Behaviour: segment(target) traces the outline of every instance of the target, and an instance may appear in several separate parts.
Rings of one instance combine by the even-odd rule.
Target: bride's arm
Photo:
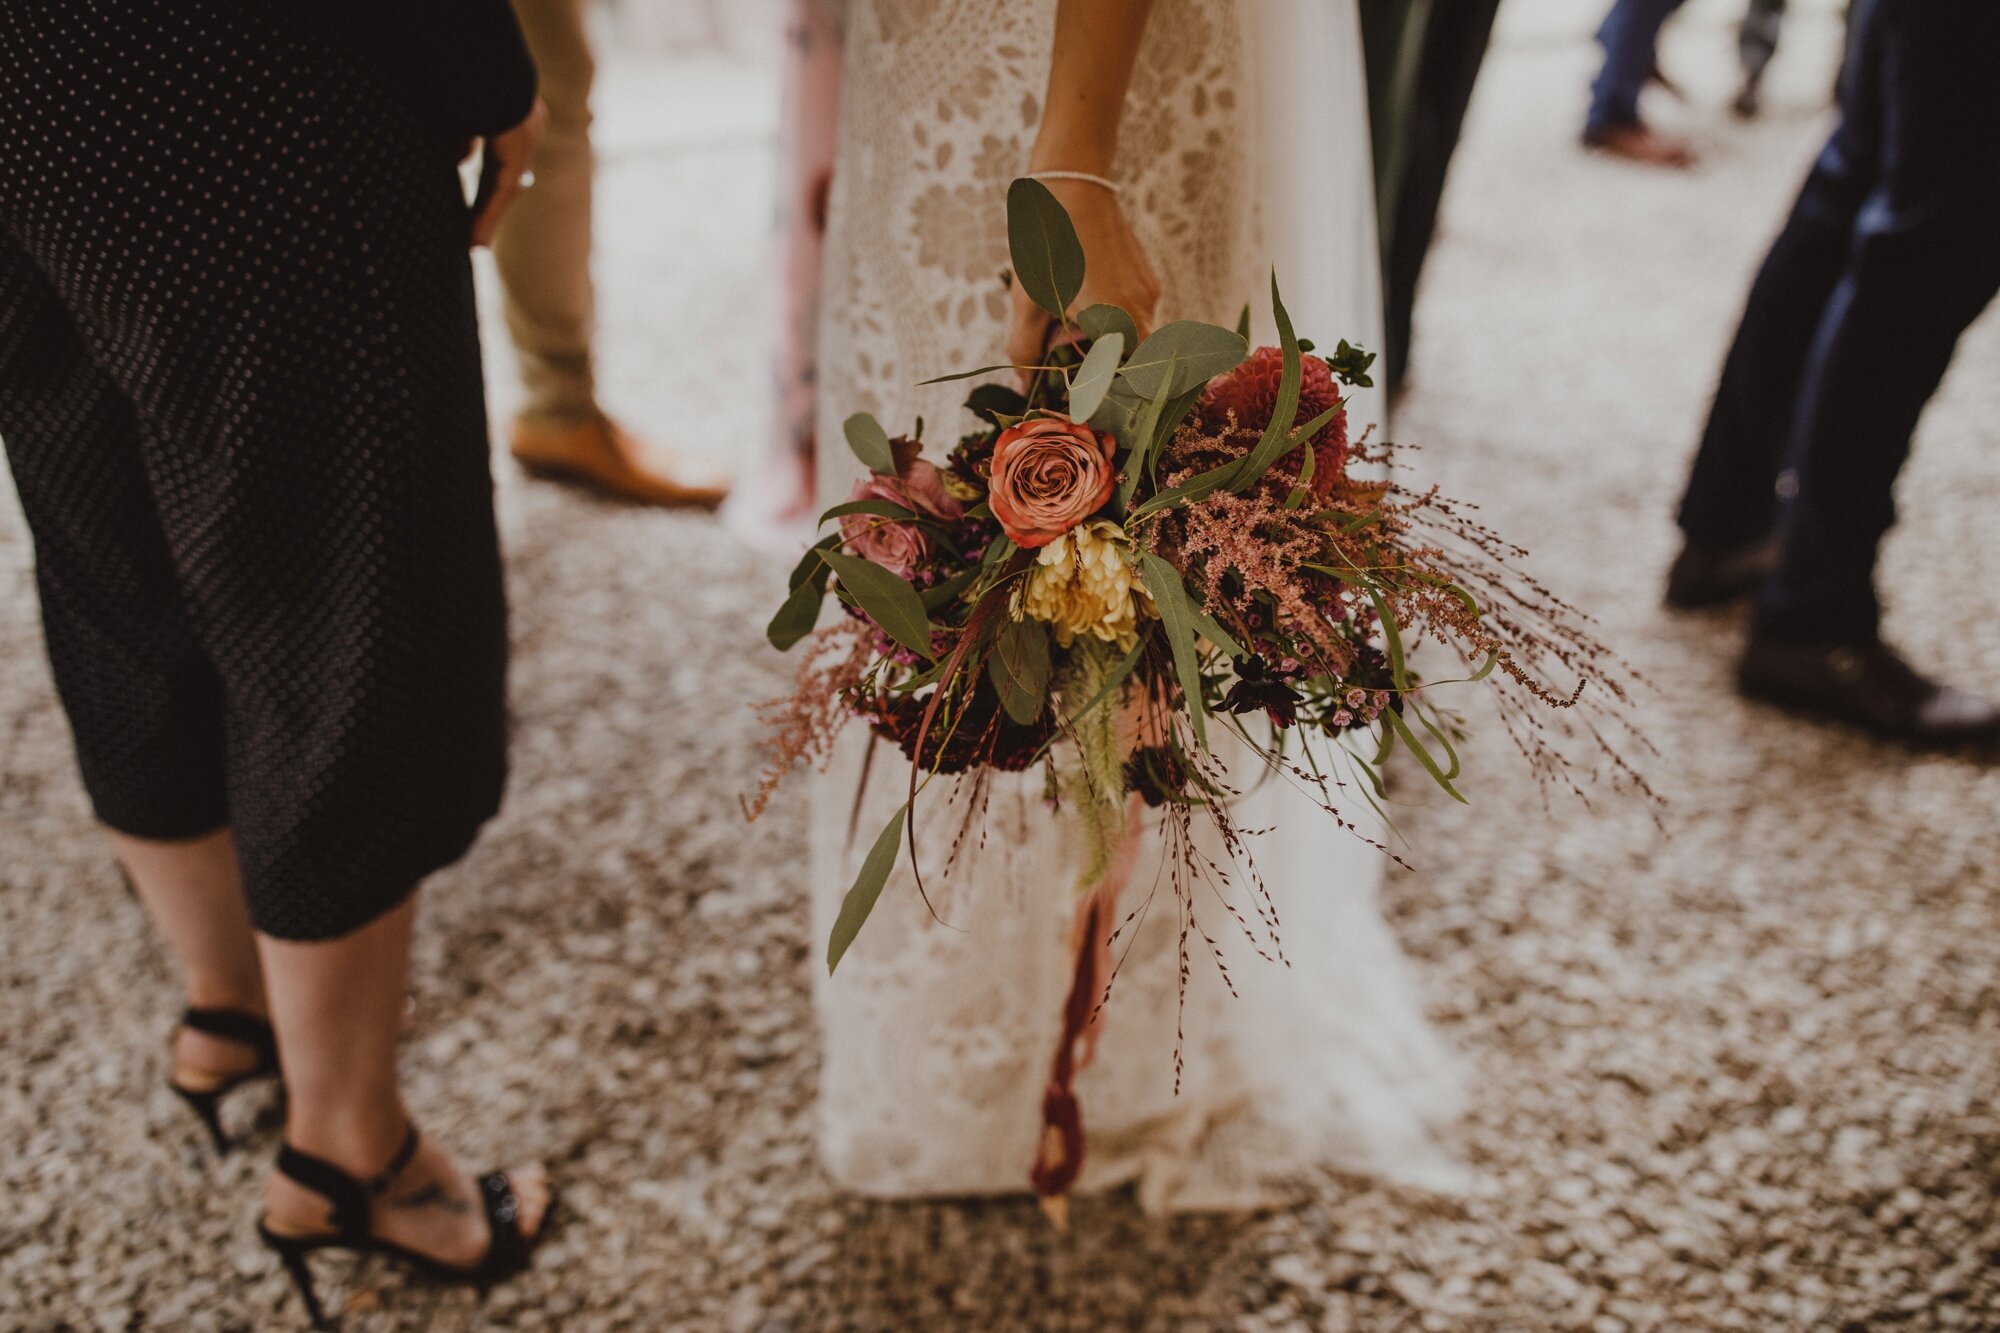
[[[1066,171],[1109,177],[1126,96],[1153,0],[1061,0],[1056,18],[1052,58],[1043,118],[1030,158],[1029,172]],[[1151,328],[1159,293],[1159,282],[1124,217],[1117,194],[1091,182],[1051,179],[1044,182],[1070,213],[1086,255],[1086,279],[1074,309],[1101,302],[1120,306],[1133,316],[1142,336]],[[1016,288],[1008,350],[1017,365],[1039,362],[1051,319]]]

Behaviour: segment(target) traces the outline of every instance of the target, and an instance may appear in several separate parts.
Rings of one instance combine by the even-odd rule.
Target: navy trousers
[[[1606,59],[1593,85],[1585,132],[1637,124],[1639,97],[1655,66],[1659,31],[1685,0],[1616,0],[1596,34]]]
[[[1874,637],[1880,617],[1873,576],[1878,546],[1895,519],[1892,489],[1920,415],[1951,361],[1958,339],[2000,287],[2000,6],[1990,0],[1858,0],[1841,94],[1841,118],[1754,283],[1695,463],[1678,521],[1692,544],[1734,548],[1778,535],[1783,558],[1759,596],[1755,631],[1778,639],[1862,642]]]

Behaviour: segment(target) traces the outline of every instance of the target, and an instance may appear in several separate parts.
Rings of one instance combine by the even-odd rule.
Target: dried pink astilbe
[[[1353,643],[1335,631],[1340,617],[1338,587],[1307,566],[1323,560],[1326,541],[1313,505],[1287,509],[1284,486],[1258,486],[1238,495],[1221,490],[1179,508],[1149,530],[1148,540],[1154,549],[1171,548],[1170,560],[1190,575],[1199,601],[1225,625],[1241,628],[1273,615],[1278,630],[1316,649],[1315,669],[1338,676],[1353,664]],[[1171,446],[1165,485],[1172,486],[1229,459],[1237,446],[1225,437],[1206,435],[1195,427],[1182,427]],[[1269,611],[1252,604],[1259,597],[1270,600]]]
[[[787,773],[798,763],[823,763],[830,754],[834,739],[852,715],[845,696],[865,679],[875,650],[869,630],[852,619],[843,619],[826,629],[815,633],[805,640],[791,695],[759,705],[758,711],[767,731],[762,746],[768,761],[755,793],[743,803],[746,815],[753,820],[764,811]]]

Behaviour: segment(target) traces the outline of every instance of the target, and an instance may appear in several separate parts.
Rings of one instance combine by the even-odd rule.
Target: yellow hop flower
[[[1016,613],[1052,625],[1058,644],[1067,648],[1079,637],[1093,637],[1129,651],[1137,643],[1139,618],[1157,614],[1130,557],[1131,543],[1119,525],[1102,519],[1077,526],[1042,547],[1017,599]]]

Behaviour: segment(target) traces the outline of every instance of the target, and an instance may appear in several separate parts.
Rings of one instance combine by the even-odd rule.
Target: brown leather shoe
[[[714,475],[691,469],[692,474],[670,475],[648,461],[646,449],[615,422],[600,414],[573,425],[547,424],[517,419],[510,432],[510,453],[525,470],[540,476],[584,485],[615,497],[657,506],[714,509],[728,496],[728,484]]]
[[[1692,147],[1684,141],[1661,135],[1641,123],[1587,128],[1581,139],[1586,146],[1640,163],[1678,168],[1693,166],[1695,156]]]
[[[1852,725],[1876,736],[1926,750],[1990,750],[2000,743],[2000,707],[1978,696],[1929,680],[1905,663],[1895,651],[1879,641],[1862,644],[1819,644],[1783,642],[1752,636],[1739,666],[1738,685],[1742,694],[1789,710]]]

